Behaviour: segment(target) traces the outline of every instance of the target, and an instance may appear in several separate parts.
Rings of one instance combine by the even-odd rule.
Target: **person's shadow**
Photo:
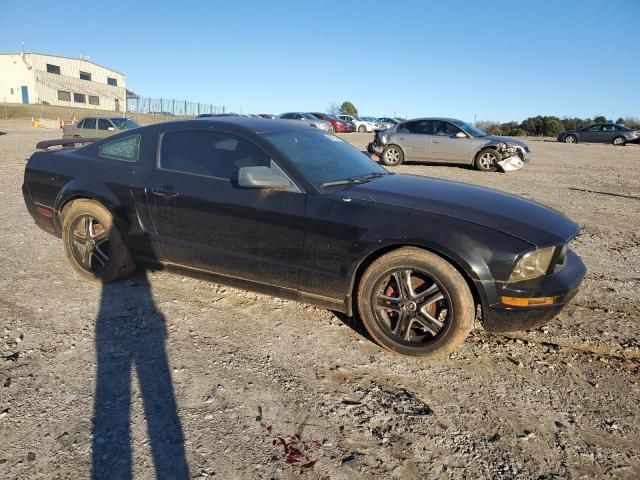
[[[132,402],[132,374],[135,370],[143,401],[145,418],[150,446],[157,478],[166,479],[189,479],[189,473],[184,446],[184,437],[177,410],[165,345],[167,334],[164,318],[155,306],[146,272],[134,274],[128,281],[103,285],[100,308],[96,323],[97,372],[93,424],[92,479],[132,479],[132,449],[130,427],[130,413]]]

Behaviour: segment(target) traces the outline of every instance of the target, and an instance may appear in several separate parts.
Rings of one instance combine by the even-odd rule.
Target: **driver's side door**
[[[300,265],[302,261],[305,221],[305,194],[292,182],[287,191],[240,187],[237,180],[240,168],[250,166],[272,166],[272,161],[262,149],[249,140],[234,134],[209,130],[170,130],[161,135],[156,167],[146,189],[146,195],[163,261],[224,275],[292,289],[297,288]]]

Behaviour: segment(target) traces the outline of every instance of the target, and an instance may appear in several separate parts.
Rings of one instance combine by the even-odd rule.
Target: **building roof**
[[[25,54],[46,56],[53,57],[62,58],[87,62],[118,74],[124,76],[124,73],[111,68],[107,67],[92,61],[84,58],[53,54],[37,52],[0,52],[0,55],[21,55]]]

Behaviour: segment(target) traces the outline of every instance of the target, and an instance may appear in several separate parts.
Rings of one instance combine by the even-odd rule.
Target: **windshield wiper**
[[[320,185],[322,188],[326,187],[335,186],[356,184],[360,184],[365,183],[374,178],[386,175],[380,172],[375,172],[370,174],[358,177],[353,177],[351,178],[332,181],[325,182]]]

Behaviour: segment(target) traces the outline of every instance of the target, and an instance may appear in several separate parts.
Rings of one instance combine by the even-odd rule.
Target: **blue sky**
[[[307,1],[206,1],[157,2],[139,1],[65,2],[3,2],[0,14],[0,51],[19,51],[23,41],[25,50],[73,56],[89,55],[93,61],[127,73],[127,87],[144,96],[184,99],[227,106],[236,111],[278,113],[292,110],[325,111],[331,102],[352,101],[362,114],[407,116],[444,115],[465,119],[520,120],[536,114],[566,116],[640,116],[640,1],[488,1],[484,2],[368,1],[349,2]],[[25,25],[18,19],[29,18]]]

